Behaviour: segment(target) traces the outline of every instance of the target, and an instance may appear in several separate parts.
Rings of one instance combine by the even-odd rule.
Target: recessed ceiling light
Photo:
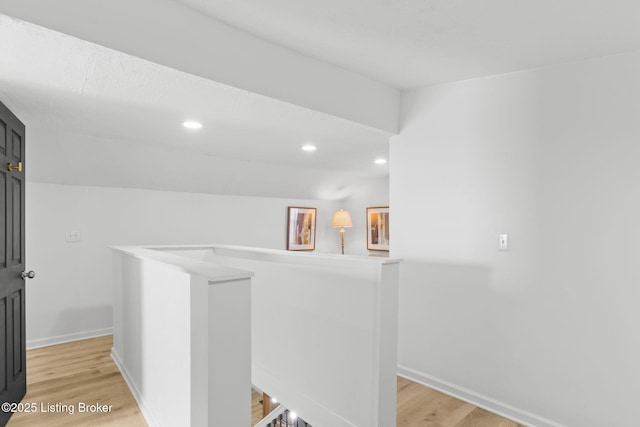
[[[311,144],[307,144],[302,147],[302,150],[309,152],[315,151],[317,148],[317,147]]]
[[[387,162],[387,160],[383,158],[379,158],[375,160],[374,163],[379,165],[386,164]]]
[[[183,124],[184,127],[190,129],[198,129],[202,128],[202,124],[198,122],[194,121],[187,121],[183,122]]]

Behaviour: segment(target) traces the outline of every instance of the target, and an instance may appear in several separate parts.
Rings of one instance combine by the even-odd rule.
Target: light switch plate
[[[66,231],[65,234],[65,242],[72,243],[76,242],[80,242],[82,239],[81,232],[78,230],[74,230],[70,231]]]
[[[509,249],[509,235],[507,234],[499,234],[498,250],[503,251],[508,251]]]

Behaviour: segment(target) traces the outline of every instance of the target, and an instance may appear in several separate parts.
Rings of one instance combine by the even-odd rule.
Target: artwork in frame
[[[296,251],[315,250],[316,226],[316,208],[302,207],[288,207],[287,250]]]
[[[383,206],[381,207],[370,207],[366,208],[367,215],[367,250],[384,251],[389,251],[389,206]]]

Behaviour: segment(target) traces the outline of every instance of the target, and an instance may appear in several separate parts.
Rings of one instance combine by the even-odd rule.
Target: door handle
[[[15,166],[10,163],[7,164],[7,169],[8,171],[17,170],[18,172],[22,172],[23,168],[23,166],[22,162],[18,162]]]
[[[21,277],[24,279],[28,279],[27,278],[31,279],[35,277],[35,273],[34,271],[30,271],[28,272],[24,271],[21,273]]]

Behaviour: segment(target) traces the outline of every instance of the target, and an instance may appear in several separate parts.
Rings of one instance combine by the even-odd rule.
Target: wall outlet
[[[78,230],[74,230],[70,231],[66,231],[65,234],[65,242],[80,242],[82,239],[81,232]]]
[[[509,235],[507,234],[499,234],[498,250],[503,251],[508,251],[509,249]]]

